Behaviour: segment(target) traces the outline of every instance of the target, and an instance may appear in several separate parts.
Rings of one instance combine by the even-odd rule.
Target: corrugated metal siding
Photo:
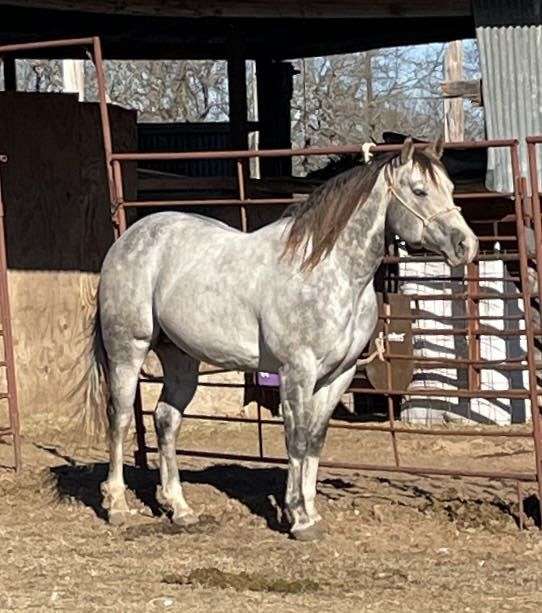
[[[539,62],[542,57],[542,0],[473,0],[472,4],[481,61],[482,81],[488,138],[516,138],[520,141],[522,174],[527,175],[525,136],[542,133],[542,67]],[[513,190],[507,152],[494,150],[489,152],[487,186],[491,189],[509,191]]]
[[[480,52],[483,92],[487,132],[488,139],[516,138],[521,141],[521,165],[523,174],[528,177],[528,169],[525,142],[526,135],[542,134],[542,26],[512,26],[508,27],[478,27],[476,31]],[[499,191],[513,191],[508,151],[494,149],[489,152],[488,159],[487,188]]]
[[[224,150],[230,149],[230,128],[228,123],[203,123],[199,124],[181,123],[174,124],[152,123],[138,124],[138,134],[139,150],[143,152],[178,152]],[[232,176],[237,172],[233,161],[227,160],[216,160],[171,161],[147,162],[141,164],[142,167],[194,177]]]

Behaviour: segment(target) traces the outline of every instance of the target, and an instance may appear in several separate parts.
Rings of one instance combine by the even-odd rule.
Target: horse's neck
[[[349,276],[353,283],[365,283],[373,277],[384,256],[385,235],[385,226],[388,198],[382,171],[370,195],[362,206],[358,207],[341,233],[335,248],[339,264]]]

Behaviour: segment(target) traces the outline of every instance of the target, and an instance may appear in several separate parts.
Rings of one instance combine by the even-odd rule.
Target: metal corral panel
[[[503,1],[490,3],[478,0],[478,9],[476,34],[480,51],[483,96],[488,139],[517,138],[521,144],[520,151],[522,174],[528,176],[525,136],[542,134],[542,25],[527,25],[534,21],[541,22],[531,12],[535,3]],[[512,192],[513,188],[507,149],[489,151],[486,187],[498,191]],[[522,23],[526,25],[499,25]]]

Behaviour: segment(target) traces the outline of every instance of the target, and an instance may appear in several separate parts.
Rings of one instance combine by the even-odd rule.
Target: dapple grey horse
[[[109,477],[101,487],[111,523],[122,524],[128,513],[123,476],[123,442],[130,424],[139,373],[150,348],[156,352],[163,366],[164,384],[154,416],[160,454],[161,500],[171,509],[173,521],[185,525],[199,521],[184,498],[178,470],[175,445],[183,413],[196,391],[199,361],[234,370],[278,372],[289,464],[285,503],[292,536],[305,541],[321,534],[315,499],[318,464],[328,424],[336,404],[353,379],[357,361],[377,323],[377,303],[372,279],[384,256],[385,231],[398,235],[414,248],[424,248],[443,255],[451,267],[470,262],[476,255],[478,242],[452,201],[453,186],[440,162],[441,144],[428,145],[422,152],[407,140],[399,153],[376,155],[370,163],[342,174],[322,185],[303,203],[276,222],[247,234],[202,216],[172,212],[153,214],[137,222],[113,245],[105,258],[99,288],[92,368],[87,381],[97,399],[97,390],[107,388],[110,458]]]

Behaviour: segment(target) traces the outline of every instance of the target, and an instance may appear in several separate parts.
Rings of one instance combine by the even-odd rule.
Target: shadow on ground
[[[269,528],[281,532],[285,531],[285,526],[277,519],[277,505],[282,509],[286,478],[286,471],[282,468],[254,468],[238,465],[217,465],[204,468],[200,470],[184,468],[182,472],[182,479],[184,483],[202,484],[211,486],[243,504],[253,513],[265,519]],[[106,514],[102,506],[102,498],[99,485],[107,478],[107,463],[99,463],[80,466],[70,464],[51,468],[56,481],[60,498],[74,499],[93,509],[98,517],[106,520]],[[161,515],[163,510],[156,501],[156,488],[159,483],[159,474],[157,470],[145,470],[124,465],[124,473],[127,486],[143,504],[149,508],[155,516]],[[274,498],[276,505],[271,502]]]
[[[462,492],[456,491],[450,492],[449,482],[436,479],[420,478],[408,482],[377,477],[364,477],[360,475],[353,479],[338,477],[323,478],[319,483],[320,496],[336,500],[346,497],[353,505],[355,500],[361,501],[364,513],[369,513],[376,502],[415,509],[425,514],[437,513],[460,525],[480,527],[493,527],[510,520],[519,525],[519,505],[502,494],[497,495],[498,491],[472,487]],[[271,530],[285,533],[288,529],[280,519],[281,514],[277,510],[283,507],[286,482],[286,469],[279,467],[252,467],[233,464],[220,464],[199,469],[184,468],[182,472],[183,482],[210,486],[242,504],[254,514],[263,518]],[[105,519],[99,484],[107,477],[107,463],[79,465],[69,461],[66,465],[51,468],[60,498],[78,501],[93,509],[98,517]],[[163,510],[156,501],[156,488],[159,483],[158,470],[145,470],[125,465],[124,470],[127,487],[141,503],[150,509],[155,516],[163,515]],[[531,495],[523,499],[524,519],[527,525],[541,525],[537,496]]]

